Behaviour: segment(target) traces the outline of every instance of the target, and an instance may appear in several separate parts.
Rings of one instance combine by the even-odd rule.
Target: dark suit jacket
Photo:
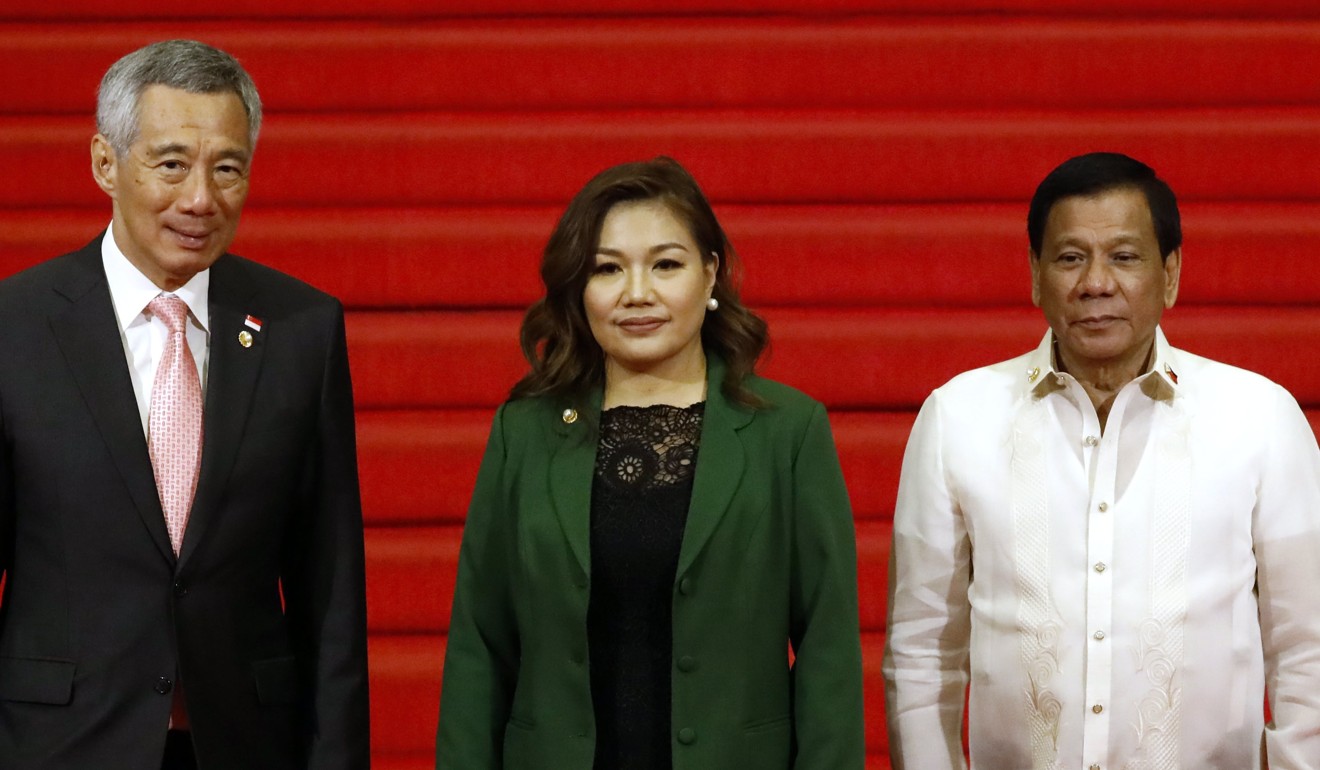
[[[363,533],[356,473],[353,409],[341,307],[337,301],[292,278],[228,254],[211,268],[210,345],[202,465],[189,523],[177,560],[171,549],[101,259],[99,238],[81,250],[36,266],[0,283],[0,565],[6,579],[0,617],[0,767],[81,770],[148,770],[159,766],[175,680],[182,680],[198,759],[204,769],[366,768],[368,761]],[[265,322],[249,348],[237,340],[248,313]]]
[[[695,770],[860,770],[864,765],[862,685],[854,529],[850,507],[824,408],[789,387],[755,377],[748,384],[773,405],[755,412],[733,404],[719,391],[725,368],[712,358],[698,464],[673,590],[673,767]],[[508,402],[497,413],[468,514],[446,654],[437,747],[439,770],[590,770],[596,736],[589,681],[586,621],[591,582],[589,524],[600,393],[574,423],[564,422],[561,405],[544,398]]]

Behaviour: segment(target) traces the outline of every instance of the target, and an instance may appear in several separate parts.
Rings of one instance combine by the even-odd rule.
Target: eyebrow
[[[651,255],[657,254],[672,249],[678,249],[686,252],[690,251],[683,244],[676,242],[666,242],[654,246],[649,249],[647,253]],[[597,247],[596,254],[601,255],[615,257],[620,257],[624,256],[623,252],[619,250],[606,247]]]

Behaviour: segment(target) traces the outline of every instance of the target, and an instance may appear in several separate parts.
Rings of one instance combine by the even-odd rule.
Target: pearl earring
[[[718,310],[719,306],[719,302],[716,298],[712,297],[707,300],[706,306],[708,310],[712,312]]]

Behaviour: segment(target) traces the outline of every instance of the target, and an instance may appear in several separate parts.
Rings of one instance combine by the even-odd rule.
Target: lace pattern
[[[619,491],[651,489],[685,483],[692,478],[704,411],[704,402],[684,408],[661,405],[646,407],[619,406],[603,412],[596,466],[597,478]]]

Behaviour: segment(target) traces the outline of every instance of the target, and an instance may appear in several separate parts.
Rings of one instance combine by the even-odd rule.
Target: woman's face
[[[702,354],[700,332],[715,281],[717,264],[714,257],[705,261],[686,224],[659,200],[628,201],[614,205],[603,220],[593,269],[584,290],[584,305],[592,334],[606,356],[607,371],[616,366],[630,372],[680,376],[691,366],[699,366]]]

